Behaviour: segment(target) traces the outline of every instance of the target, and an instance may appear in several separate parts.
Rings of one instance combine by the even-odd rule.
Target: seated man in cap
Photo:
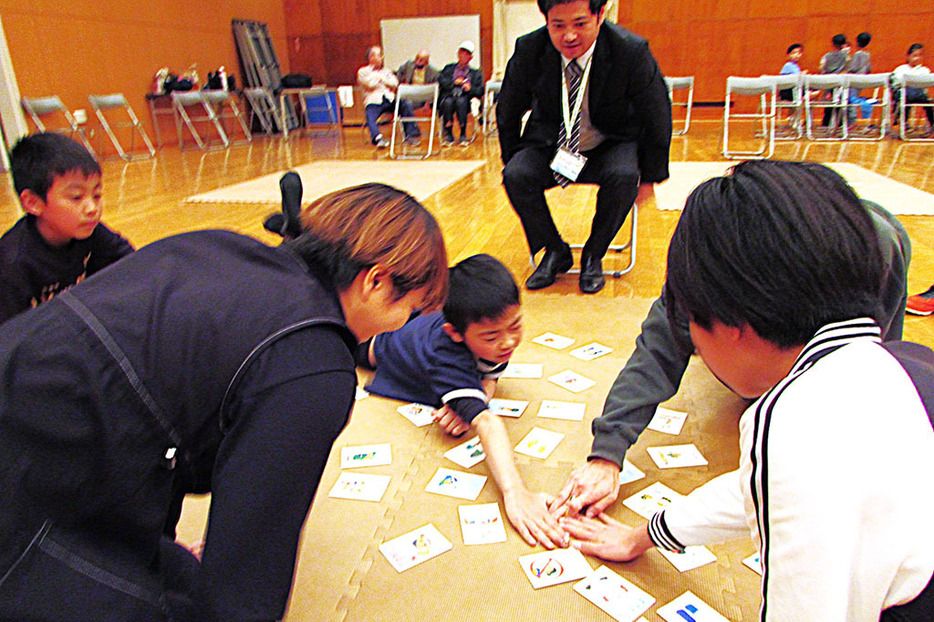
[[[483,98],[484,84],[481,72],[477,69],[470,67],[475,47],[473,41],[465,40],[460,46],[457,53],[459,61],[447,65],[442,69],[438,81],[440,85],[440,108],[443,120],[443,143],[450,144],[454,142],[453,129],[453,120],[455,111],[460,128],[459,142],[466,146],[469,142],[466,135],[467,116],[470,110],[470,103],[472,98]]]

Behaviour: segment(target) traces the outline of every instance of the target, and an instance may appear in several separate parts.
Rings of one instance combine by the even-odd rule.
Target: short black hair
[[[866,47],[870,42],[872,37],[869,32],[862,32],[857,35],[856,40],[857,45],[861,48]]]
[[[470,324],[489,319],[495,319],[501,317],[509,307],[519,304],[520,296],[518,287],[511,273],[499,260],[487,254],[479,254],[467,258],[449,268],[448,291],[447,298],[443,308],[444,317],[459,334],[463,335]]]
[[[567,4],[576,0],[537,0],[538,6],[541,12],[547,19],[548,13],[551,9],[560,4]],[[607,0],[588,0],[589,7],[591,14],[595,15],[599,13],[602,8],[606,5]]]
[[[11,170],[15,189],[18,195],[29,189],[45,201],[56,177],[78,170],[86,177],[103,174],[100,165],[94,156],[81,144],[64,135],[52,131],[25,136],[18,141],[11,151]]]
[[[919,43],[914,43],[909,46],[907,54],[909,55],[916,51],[917,50],[922,49],[924,48],[923,44]]]
[[[837,47],[841,47],[847,43],[847,37],[843,34],[837,34],[832,37],[832,44]]]
[[[787,48],[786,53],[786,54],[790,54],[792,52],[797,49],[803,49],[803,44],[799,43],[793,43]]]
[[[733,168],[731,174],[706,181],[691,192],[669,246],[666,297],[670,318],[679,310],[707,331],[715,320],[730,327],[751,326],[759,336],[783,348],[804,344],[825,324],[860,317],[881,318],[881,292],[885,267],[871,215],[845,179],[826,166],[810,162],[748,161]]]

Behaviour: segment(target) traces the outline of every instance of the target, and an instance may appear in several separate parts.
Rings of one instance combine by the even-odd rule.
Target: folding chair
[[[775,140],[798,140],[804,136],[803,120],[804,108],[803,74],[791,74],[764,76],[773,80],[775,84],[777,97],[776,104],[776,131]],[[783,109],[790,110],[789,123],[788,127],[792,130],[790,136],[778,133],[778,122]],[[782,91],[791,93],[791,100],[786,100],[781,98]]]
[[[76,133],[81,141],[91,154],[96,154],[84,131],[79,125],[71,113],[58,96],[47,96],[34,98],[22,97],[21,102],[24,109],[31,117],[39,132],[51,131],[66,134],[73,137]],[[47,119],[58,112],[68,125],[59,125],[47,128],[43,118]]]
[[[433,149],[435,135],[440,128],[437,123],[437,111],[439,91],[439,87],[437,83],[422,85],[400,84],[396,93],[395,106],[391,129],[389,157],[393,159],[425,159],[436,153]],[[402,124],[403,122],[430,123],[427,151],[414,153],[408,152],[404,145],[401,153],[396,154],[396,137],[399,132],[405,133]],[[432,113],[428,116],[414,116],[402,117],[400,111],[400,104],[402,100],[431,101]]]
[[[275,133],[277,128],[277,120],[276,103],[271,91],[267,88],[263,87],[251,87],[243,89],[243,93],[246,98],[250,108],[250,116],[249,125],[252,129],[254,119],[258,121],[260,126],[267,135],[271,135]]]
[[[915,136],[909,134],[907,122],[909,118],[906,111],[910,107],[921,109],[930,109],[934,108],[934,100],[929,96],[929,103],[906,103],[907,88],[918,88],[927,90],[934,88],[934,74],[928,74],[926,75],[903,75],[901,79],[899,115],[900,119],[900,138],[905,141],[928,142],[934,142],[934,136],[929,132],[927,136],[923,135]],[[928,129],[934,130],[934,125]]]
[[[288,125],[288,115],[289,109],[292,104],[292,98],[297,96],[299,100],[300,116],[296,129],[303,126],[307,128],[311,123],[309,113],[327,113],[327,127],[325,134],[340,130],[340,119],[339,114],[326,87],[322,86],[305,88],[294,88],[280,89],[279,93],[280,105],[281,125],[283,129],[283,138],[287,139],[290,129]],[[310,100],[313,104],[309,105]],[[319,100],[322,104],[318,105]]]
[[[806,92],[814,90],[826,91],[824,98],[805,97],[806,134],[808,139],[814,141],[828,141],[847,140],[848,132],[846,117],[846,111],[848,104],[848,94],[849,74],[805,74],[803,80],[803,86]],[[829,121],[826,136],[818,136],[814,131],[813,110],[830,111]],[[834,134],[839,126],[839,135]]]
[[[669,98],[671,101],[673,111],[675,107],[684,107],[686,110],[682,129],[673,131],[673,135],[685,135],[689,130],[693,100],[694,80],[693,76],[686,77],[666,77],[664,78],[668,91]],[[676,101],[674,98],[674,90],[687,90],[686,99]]]
[[[771,77],[762,77],[758,78],[729,76],[727,80],[724,112],[723,149],[722,154],[729,159],[766,159],[771,157],[774,152],[775,140],[776,102],[777,98],[776,83]],[[761,137],[763,141],[762,145],[759,149],[751,151],[731,151],[729,147],[729,129],[731,119],[748,119],[761,121]],[[755,113],[735,113],[731,111],[732,95],[754,96],[758,98],[758,107]]]
[[[849,140],[861,141],[878,141],[885,137],[891,121],[890,73],[877,73],[875,74],[853,74],[849,76],[849,90],[847,96],[855,89],[857,92],[863,89],[875,89],[876,95],[869,99],[864,104],[847,102],[848,110],[857,108],[868,107],[870,112],[869,119],[871,120],[875,110],[880,110],[880,119],[877,132],[872,132],[870,126],[865,133],[855,134],[847,130]],[[882,94],[880,99],[878,93]]]
[[[203,98],[200,91],[189,91],[185,92],[173,91],[171,94],[180,150],[184,150],[183,123],[188,129],[198,147],[202,149],[211,149],[228,148],[230,143],[226,133],[216,114],[215,110],[208,99]],[[220,143],[203,140],[195,125],[196,122],[210,122],[213,126]],[[204,113],[200,116],[190,116],[188,110],[194,107]]]
[[[243,144],[251,142],[252,136],[250,129],[236,102],[236,98],[231,96],[231,93],[225,90],[200,90],[202,98],[208,102],[214,110],[217,119],[221,126],[225,128],[225,133],[228,137],[228,144]],[[231,134],[226,130],[225,119],[234,119],[239,125],[243,133],[243,138],[236,140],[230,140]]]
[[[89,95],[88,100],[98,119],[104,131],[109,138],[120,158],[127,161],[152,158],[155,154],[155,150],[145,130],[122,93],[116,93],[107,95]],[[124,150],[114,131],[114,129],[130,128],[130,146],[128,151]],[[108,112],[119,108],[123,110],[128,118],[128,121],[108,120],[107,116]],[[149,154],[135,152],[134,145],[137,133],[141,138]]]
[[[488,80],[485,85],[483,101],[483,132],[485,136],[490,136],[497,132],[495,114],[497,96],[501,89],[502,84],[502,80]]]

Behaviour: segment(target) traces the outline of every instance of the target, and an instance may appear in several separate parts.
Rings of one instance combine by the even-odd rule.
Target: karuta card
[[[510,362],[499,378],[535,379],[543,377],[543,364],[539,363],[520,363]]]
[[[438,469],[425,488],[428,492],[475,501],[486,481],[487,477],[448,469],[442,467]]]
[[[680,434],[688,413],[668,409],[663,407],[658,407],[655,414],[647,427],[653,430],[669,434],[676,435]]]
[[[421,427],[433,423],[432,415],[435,409],[426,405],[414,403],[398,407],[397,411],[416,426]]]
[[[650,595],[605,566],[602,566],[589,576],[574,586],[574,590],[583,596],[619,622],[633,622],[655,602],[655,598]]]
[[[464,545],[473,545],[505,542],[507,538],[498,503],[474,505],[464,505],[458,507]]]
[[[538,413],[538,417],[576,421],[582,421],[586,410],[586,404],[582,403],[557,401],[547,400],[543,400]]]
[[[575,340],[571,338],[566,337],[552,333],[547,332],[532,339],[533,342],[541,345],[560,350],[565,348],[573,344]]]
[[[354,468],[385,465],[391,464],[392,460],[390,443],[380,444],[356,446],[348,446],[341,448],[341,468]]]
[[[577,393],[593,387],[596,382],[577,373],[571,370],[567,370],[548,378],[549,381],[570,391]]]
[[[742,563],[758,574],[762,575],[762,571],[760,555],[759,553],[756,553],[742,560]]]
[[[612,348],[595,342],[570,351],[570,355],[585,361],[589,361],[612,352]]]
[[[704,546],[689,546],[681,553],[674,552],[659,548],[658,550],[668,561],[672,563],[679,572],[685,572],[705,565],[716,561],[716,556],[708,549]]]
[[[328,495],[329,497],[370,501],[380,501],[388,486],[391,479],[389,476],[364,474],[342,471]]]
[[[675,500],[683,496],[658,481],[651,485],[624,500],[623,504],[644,518],[649,519],[657,512],[666,508]]]
[[[418,529],[383,543],[379,547],[380,551],[398,572],[402,572],[412,567],[451,549],[453,545],[430,523]]]
[[[515,448],[515,452],[534,457],[543,459],[548,457],[564,437],[563,434],[535,427],[529,432]]]
[[[707,461],[693,444],[688,444],[684,445],[677,445],[657,447],[648,447],[647,451],[659,468],[665,469],[708,465]]]
[[[369,396],[369,393],[363,389],[357,385],[355,392],[355,402],[365,398]]]
[[[669,603],[657,609],[656,613],[668,622],[683,622],[687,621],[698,622],[729,622],[729,620],[704,602],[691,592],[689,590]]]
[[[484,460],[485,454],[478,436],[473,438],[451,449],[444,453],[444,457],[464,468],[470,468]]]
[[[636,467],[630,462],[628,460],[624,459],[622,468],[619,477],[620,486],[636,481],[645,477],[645,473]]]
[[[528,406],[530,402],[522,400],[516,400],[500,398],[491,398],[488,404],[488,409],[492,414],[503,417],[520,417]]]
[[[565,549],[557,549],[523,556],[519,558],[520,565],[531,583],[533,588],[537,589],[583,578],[591,574],[592,569],[584,556],[575,547]]]

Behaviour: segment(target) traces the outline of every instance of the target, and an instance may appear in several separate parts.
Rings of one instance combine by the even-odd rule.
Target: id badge
[[[578,178],[588,159],[579,153],[572,152],[562,147],[556,152],[555,156],[550,165],[552,170],[562,175],[573,182]]]

